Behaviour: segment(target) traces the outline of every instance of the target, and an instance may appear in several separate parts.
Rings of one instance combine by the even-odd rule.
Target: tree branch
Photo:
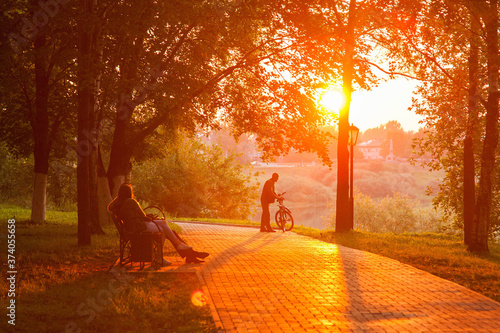
[[[411,39],[408,35],[406,35],[407,39],[407,40],[411,46],[416,52],[420,54],[426,59],[432,63],[447,77],[461,90],[468,91],[467,87],[466,87],[455,79],[446,69],[442,67],[437,59],[433,56],[419,49]],[[486,102],[479,94],[478,96],[477,96],[480,101],[482,105],[486,107]]]
[[[389,71],[384,69],[378,65],[365,59],[356,59],[356,61],[366,63],[370,65],[371,66],[375,67],[384,73],[392,76],[394,75],[406,77],[412,79],[423,81],[424,80],[418,79],[418,78],[404,73],[396,72]]]
[[[264,46],[276,40],[274,39],[262,43],[246,53],[242,58],[233,65],[228,67],[214,76],[206,82],[199,88],[194,91],[181,101],[168,110],[150,120],[134,137],[131,141],[135,144],[140,142],[162,124],[168,117],[171,112],[181,109],[185,105],[219,82],[230,75],[236,70],[240,68],[245,68],[259,63],[264,60],[276,55],[293,46],[293,44],[289,45],[251,61],[248,60],[250,56],[259,50]]]

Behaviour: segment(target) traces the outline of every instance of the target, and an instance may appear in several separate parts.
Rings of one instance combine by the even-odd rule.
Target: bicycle
[[[276,212],[275,217],[275,221],[278,226],[279,229],[283,231],[283,232],[292,230],[292,229],[294,225],[294,221],[290,210],[284,205],[283,200],[284,202],[284,198],[283,195],[287,192],[282,192],[284,193],[278,194],[279,198],[277,199],[278,203],[279,210]]]

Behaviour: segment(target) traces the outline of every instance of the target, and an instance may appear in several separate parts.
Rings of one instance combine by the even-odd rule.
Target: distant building
[[[386,161],[388,161],[393,162],[397,160],[397,159],[393,152],[393,141],[394,140],[390,139],[390,149],[389,154],[390,155],[386,156]]]
[[[365,159],[382,159],[382,157],[380,154],[381,150],[381,146],[379,142],[376,140],[368,140],[370,141],[363,142],[358,144],[357,146],[359,150],[363,155],[364,160]]]

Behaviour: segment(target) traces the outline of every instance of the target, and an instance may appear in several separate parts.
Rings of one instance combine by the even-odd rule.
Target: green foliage
[[[0,200],[3,202],[7,202],[20,204],[24,206],[28,205],[31,199],[32,180],[33,168],[33,157],[23,158],[17,158],[7,150],[5,143],[0,143]]]
[[[378,233],[384,233],[389,232],[394,233],[417,232],[439,232],[448,231],[446,220],[442,218],[442,213],[430,207],[421,207],[419,200],[411,200],[406,194],[396,193],[391,197],[388,196],[382,199],[375,200],[364,194],[357,192],[354,198],[354,228],[360,230]],[[335,228],[335,206],[328,220],[330,227]]]
[[[2,98],[0,102],[0,141],[5,142],[14,155],[28,157],[36,146],[39,153],[49,153],[39,146],[40,141],[47,139],[55,156],[67,153],[64,147],[74,141],[73,127],[76,122],[75,111],[76,93],[74,72],[77,49],[74,26],[75,14],[77,10],[75,6],[67,6],[55,3],[44,4],[26,1],[6,0],[1,3],[0,8],[2,19],[2,27],[0,57],[0,94]],[[35,136],[39,142],[35,146]],[[50,14],[45,11],[49,8]]]
[[[258,184],[253,183],[249,168],[239,163],[235,154],[229,154],[225,156],[220,147],[207,145],[194,138],[180,138],[176,143],[165,149],[161,158],[155,158],[138,164],[134,169],[134,188],[138,198],[161,207],[174,216],[201,217],[213,217],[243,219],[249,216],[252,212],[251,207],[258,194]]]
[[[266,168],[257,168],[261,173],[259,177],[259,182],[263,185],[265,181],[271,178],[271,174],[276,171],[280,176],[275,188],[278,193],[286,192],[285,197],[286,201],[298,203],[306,203],[310,205],[315,204],[324,205],[333,200],[335,195],[327,184],[334,172],[325,167],[308,167],[304,168],[294,167],[292,168],[282,168],[278,170]]]
[[[0,201],[4,203],[13,203],[28,207],[31,203],[32,197],[33,167],[34,163],[32,154],[27,157],[16,157],[9,152],[4,143],[0,143]],[[72,160],[57,160],[53,162],[48,174],[47,195],[47,204],[58,209],[71,210],[75,210],[76,194],[76,170],[72,165]]]
[[[417,199],[424,205],[430,204],[431,198],[425,194],[429,188],[436,190],[438,180],[442,173],[438,172],[429,172],[420,167],[402,163],[387,163],[379,161],[366,162],[362,161],[354,161],[354,187],[360,192],[375,199],[390,196],[397,192],[407,195],[412,199]],[[326,204],[334,199],[336,187],[336,181],[337,175],[335,166],[331,169],[324,166],[307,166],[303,167],[288,167],[280,168],[277,172],[281,175],[277,185],[280,191],[287,191],[286,200],[296,202],[312,202]],[[254,168],[268,174],[259,176],[260,183],[270,178],[269,168]]]
[[[76,178],[76,168],[73,160],[58,159],[54,159],[49,169],[48,178],[47,190],[48,204],[60,210],[65,210],[69,211],[76,210],[77,193]]]
[[[421,2],[421,10],[411,14],[414,18],[410,28],[402,15],[396,19],[401,21],[394,25],[404,30],[394,45],[394,53],[402,55],[415,76],[420,80],[416,91],[421,97],[413,100],[412,108],[416,114],[423,116],[424,134],[417,139],[415,147],[432,158],[427,165],[433,170],[444,170],[446,175],[440,185],[439,192],[434,203],[439,206],[450,216],[455,216],[457,226],[464,226],[464,209],[475,212],[475,218],[471,223],[475,232],[466,235],[473,251],[486,251],[486,241],[499,227],[498,209],[493,208],[499,206],[499,182],[494,180],[494,173],[498,174],[499,166],[495,161],[500,157],[498,143],[498,103],[485,103],[498,94],[498,57],[498,35],[494,34],[481,34],[485,31],[497,31],[498,11],[496,2],[462,2],[436,1],[431,3]],[[464,200],[464,192],[472,194],[473,188],[464,189],[464,172],[467,172],[466,179],[476,179],[476,199]],[[464,149],[465,142],[470,143],[470,151]],[[471,167],[464,170],[464,162]]]
[[[391,196],[395,193],[400,193],[406,195],[411,199],[417,199],[424,205],[429,205],[433,196],[438,188],[438,182],[444,173],[436,171],[434,172],[427,171],[421,167],[403,163],[388,163],[376,161],[366,162],[357,160],[354,164],[354,186],[359,192],[376,199]]]
[[[403,174],[385,171],[379,174],[367,171],[368,172],[360,172],[360,179],[356,179],[355,186],[359,191],[368,195],[374,198],[381,198],[392,195],[392,194],[397,192],[402,193],[406,193],[408,196],[415,197],[415,193],[411,193],[411,189],[415,189],[417,186],[415,179],[411,174]]]
[[[111,6],[105,16],[108,20],[103,23],[102,30],[105,35],[102,60],[104,93],[98,97],[113,96],[99,104],[106,105],[105,113],[118,107],[119,116],[116,121],[113,149],[110,167],[112,177],[123,171],[131,156],[138,158],[141,142],[162,124],[172,130],[181,128],[192,133],[200,130],[229,126],[233,136],[238,137],[246,133],[253,135],[265,158],[289,152],[292,147],[302,151],[316,152],[328,163],[326,145],[330,138],[323,130],[321,125],[329,115],[319,113],[311,97],[316,82],[331,79],[325,68],[325,61],[319,61],[321,68],[317,69],[312,58],[300,56],[300,52],[309,50],[310,42],[309,36],[298,33],[296,25],[303,25],[304,15],[296,16],[296,4],[259,2],[197,1],[167,1],[148,3],[132,1]],[[294,81],[284,79],[284,72],[293,73]],[[329,59],[332,52],[325,52]]]

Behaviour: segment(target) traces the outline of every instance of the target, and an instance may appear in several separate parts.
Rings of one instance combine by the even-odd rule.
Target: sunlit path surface
[[[259,233],[258,229],[200,224],[180,223],[183,229],[183,236],[199,250],[209,251],[211,255],[203,265],[183,265],[185,269],[195,267],[204,284],[217,323],[226,332],[365,332],[500,332],[500,304],[465,288],[394,260],[361,251],[326,243],[292,233]]]

